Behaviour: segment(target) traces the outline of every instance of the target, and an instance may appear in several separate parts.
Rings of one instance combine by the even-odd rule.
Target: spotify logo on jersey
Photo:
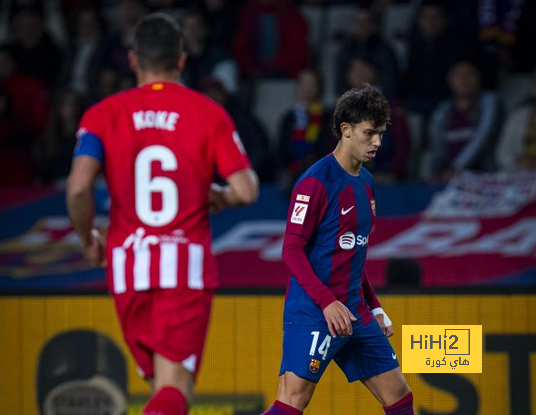
[[[355,245],[362,246],[366,246],[368,242],[368,236],[356,235],[349,231],[342,234],[339,238],[339,244],[342,250],[347,250],[354,249]]]

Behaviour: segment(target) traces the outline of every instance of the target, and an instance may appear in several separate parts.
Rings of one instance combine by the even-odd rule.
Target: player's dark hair
[[[346,92],[338,99],[334,113],[333,120],[332,131],[339,141],[342,135],[340,127],[341,123],[345,122],[354,125],[358,124],[363,121],[371,121],[375,128],[387,124],[390,122],[390,108],[388,102],[382,92],[377,88],[365,83],[363,87],[359,88],[352,88]]]
[[[137,24],[135,30],[133,46],[134,52],[137,56],[140,68],[144,70],[161,71],[168,71],[176,69],[178,60],[183,50],[183,41],[181,28],[171,17],[162,13],[152,13],[142,18]]]

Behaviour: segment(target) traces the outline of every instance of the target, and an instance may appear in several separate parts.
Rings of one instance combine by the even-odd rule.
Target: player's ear
[[[177,67],[180,72],[182,72],[184,69],[186,62],[188,56],[186,52],[181,52],[181,54],[177,62]]]
[[[128,55],[128,60],[130,68],[131,68],[135,73],[139,66],[137,57],[133,50],[129,50]]]
[[[344,122],[340,124],[340,126],[342,138],[349,138],[351,133],[351,125],[348,123]]]

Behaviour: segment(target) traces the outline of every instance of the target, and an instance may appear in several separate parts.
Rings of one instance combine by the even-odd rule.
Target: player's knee
[[[280,391],[278,395],[277,400],[293,407],[302,411],[307,407],[312,397],[312,396],[303,392],[304,391],[296,392],[297,391],[291,392],[287,391],[287,392]]]
[[[288,379],[287,377],[283,376],[280,383],[278,395],[278,400],[301,410],[306,408],[311,400],[314,390],[315,383],[310,382],[306,382],[302,379],[298,380],[292,376],[292,379]]]
[[[385,406],[389,406],[394,404],[398,402],[411,393],[411,390],[405,381],[400,384],[396,386],[398,387],[393,388],[387,396],[384,396],[381,403]]]

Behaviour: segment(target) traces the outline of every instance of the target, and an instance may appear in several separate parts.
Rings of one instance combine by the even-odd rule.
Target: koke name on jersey
[[[161,111],[156,111],[149,110],[145,111],[137,111],[132,114],[133,116],[134,125],[136,130],[140,130],[148,128],[152,128],[164,130],[169,131],[174,131],[176,123],[179,118],[179,114],[175,112]]]

